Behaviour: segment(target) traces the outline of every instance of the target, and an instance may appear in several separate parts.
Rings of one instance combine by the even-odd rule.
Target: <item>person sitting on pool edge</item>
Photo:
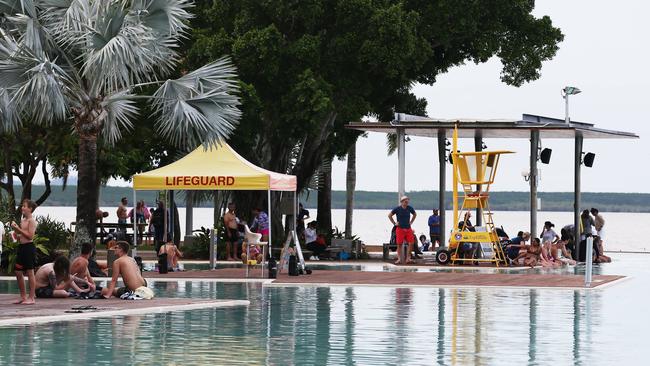
[[[142,276],[139,267],[134,259],[128,256],[128,254],[130,247],[128,243],[124,241],[118,241],[114,247],[114,252],[118,258],[113,262],[113,273],[112,278],[107,288],[102,290],[102,295],[107,298],[111,296],[119,297],[128,291],[134,291],[142,286],[148,286],[146,281]],[[116,288],[117,282],[121,275],[125,287]]]
[[[173,271],[179,271],[178,260],[179,257],[183,257],[183,254],[172,241],[168,241],[166,244],[161,246],[158,254],[160,255],[166,253],[167,255],[167,262],[168,270]]]
[[[525,243],[530,239],[530,233],[521,231],[519,231],[516,237],[510,240],[510,244],[506,245],[506,256],[511,260],[514,265],[515,263],[515,259],[518,258],[523,248],[524,252],[527,247]]]
[[[70,275],[70,262],[65,256],[58,256],[54,262],[45,264],[39,268],[35,275],[36,288],[35,293],[37,298],[65,298],[69,297],[68,289],[73,288],[76,292],[80,293],[89,291],[89,283],[86,284],[87,289],[83,290],[74,282],[77,281],[85,282],[86,281]]]
[[[83,281],[77,281],[77,283],[80,287],[84,287],[85,284],[88,284],[90,291],[94,292],[96,288],[94,281],[90,273],[89,268],[89,259],[92,252],[92,245],[87,242],[83,242],[81,248],[81,255],[73,260],[69,270],[76,276]]]

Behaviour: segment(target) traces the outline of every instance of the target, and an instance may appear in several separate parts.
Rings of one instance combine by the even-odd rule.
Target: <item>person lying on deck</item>
[[[146,280],[142,277],[139,266],[133,258],[128,256],[128,254],[130,247],[128,243],[123,241],[119,241],[115,244],[114,249],[115,253],[118,258],[113,262],[113,271],[112,278],[107,288],[102,290],[102,295],[107,298],[111,296],[119,297],[128,291],[134,291],[142,286],[147,286]],[[121,275],[125,287],[116,288],[117,282]]]
[[[89,268],[89,259],[92,252],[92,246],[89,242],[84,242],[81,247],[81,255],[74,259],[70,267],[70,272],[80,279],[74,282],[82,288],[89,288],[90,292],[94,292],[96,288],[94,281],[90,273]]]
[[[37,298],[66,298],[69,296],[68,289],[72,288],[79,293],[88,291],[88,289],[83,290],[75,284],[75,281],[80,279],[70,275],[70,262],[65,256],[58,256],[54,262],[45,264],[39,268],[35,275],[36,288],[35,292]]]

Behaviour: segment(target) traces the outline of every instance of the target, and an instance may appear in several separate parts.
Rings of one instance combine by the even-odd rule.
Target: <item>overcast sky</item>
[[[650,86],[648,39],[650,27],[647,17],[650,12],[650,2],[639,0],[616,1],[572,0],[537,0],[534,15],[550,15],[554,25],[560,27],[565,37],[555,58],[543,65],[540,79],[518,88],[505,85],[499,79],[501,64],[497,58],[479,66],[472,63],[458,67],[439,77],[434,86],[420,85],[413,91],[428,100],[428,116],[439,118],[519,119],[525,113],[564,118],[564,102],[559,91],[566,85],[578,86],[583,92],[570,98],[570,115],[573,120],[594,123],[596,127],[633,132],[641,136],[640,140],[584,140],[584,150],[596,153],[594,168],[583,168],[582,191],[599,192],[650,192],[648,165],[650,154],[645,144],[650,135],[648,90]],[[367,138],[359,140],[357,147],[357,190],[382,191],[397,191],[397,156],[386,156],[385,134],[370,133]],[[436,190],[438,186],[437,144],[434,139],[413,137],[406,145],[406,190]],[[487,139],[488,149],[510,149],[518,153],[502,158],[494,190],[528,191],[528,186],[520,175],[523,170],[527,170],[529,155],[529,141],[508,139]],[[542,145],[553,149],[551,165],[542,165],[540,191],[573,191],[573,140],[549,140],[542,140]],[[346,161],[336,161],[334,165],[333,186],[334,190],[345,190]],[[462,150],[473,149],[473,139],[461,142]],[[451,180],[451,170],[449,165],[447,175]]]

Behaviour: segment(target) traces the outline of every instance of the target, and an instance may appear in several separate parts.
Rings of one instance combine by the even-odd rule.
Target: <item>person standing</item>
[[[591,208],[591,210],[590,211],[594,218],[594,224],[597,234],[602,242],[604,239],[604,234],[605,236],[604,229],[605,221],[603,217],[599,212],[599,210],[595,208]]]
[[[304,240],[305,225],[305,221],[310,218],[310,214],[308,210],[305,209],[302,203],[299,203],[299,204],[296,223],[296,233],[301,240]]]
[[[592,207],[590,211],[594,218],[594,226],[596,230],[597,235],[598,261],[601,262],[611,262],[611,258],[604,255],[604,238],[605,234],[604,229],[605,221],[603,217],[599,212],[599,210]]]
[[[164,201],[157,201],[157,207],[152,214],[150,224],[153,225],[154,241],[157,254],[159,251],[161,246],[166,242],[165,233],[165,216],[169,217],[165,208]]]
[[[428,223],[430,231],[431,251],[436,247],[436,243],[440,246],[440,221],[439,210],[435,209],[434,208],[433,213],[429,218]]]
[[[116,213],[118,219],[119,229],[121,231],[126,232],[126,227],[128,216],[128,208],[127,210],[128,201],[126,197],[122,197],[118,206]]]
[[[21,298],[14,304],[35,305],[35,297],[36,283],[34,270],[36,255],[36,248],[33,240],[36,230],[37,224],[32,215],[37,206],[35,202],[26,198],[22,203],[21,208],[21,212],[23,216],[20,225],[12,221],[11,225],[20,244],[18,246],[15,267],[15,272]],[[30,290],[29,298],[26,298],[26,291],[24,279],[24,274],[27,274]]]
[[[268,242],[269,234],[269,222],[268,215],[263,211],[259,208],[254,208],[252,211],[254,218],[253,222],[251,226],[250,230],[257,233],[262,234],[261,240],[264,242]]]
[[[395,264],[407,264],[414,263],[410,257],[415,238],[411,226],[417,216],[417,215],[413,207],[409,205],[410,201],[409,197],[403,195],[400,199],[400,205],[391,210],[387,217],[396,228],[396,240],[397,244],[398,258]],[[408,249],[406,254],[406,258],[403,258],[403,247],[405,240],[408,246]],[[394,215],[397,219],[397,223],[393,217]]]
[[[224,214],[223,218],[225,231],[226,251],[226,256],[228,261],[238,261],[240,260],[237,255],[237,251],[239,239],[238,220],[235,211],[236,207],[234,203],[230,202],[227,207],[228,207],[228,211]]]

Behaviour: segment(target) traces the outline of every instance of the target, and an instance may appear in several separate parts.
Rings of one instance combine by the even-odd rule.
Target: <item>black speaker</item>
[[[588,153],[586,153],[583,160],[585,166],[588,167],[592,167],[595,158],[595,154],[590,152]]]
[[[549,148],[545,148],[541,151],[540,158],[541,162],[544,164],[549,164],[551,157],[552,151],[553,150]]]

